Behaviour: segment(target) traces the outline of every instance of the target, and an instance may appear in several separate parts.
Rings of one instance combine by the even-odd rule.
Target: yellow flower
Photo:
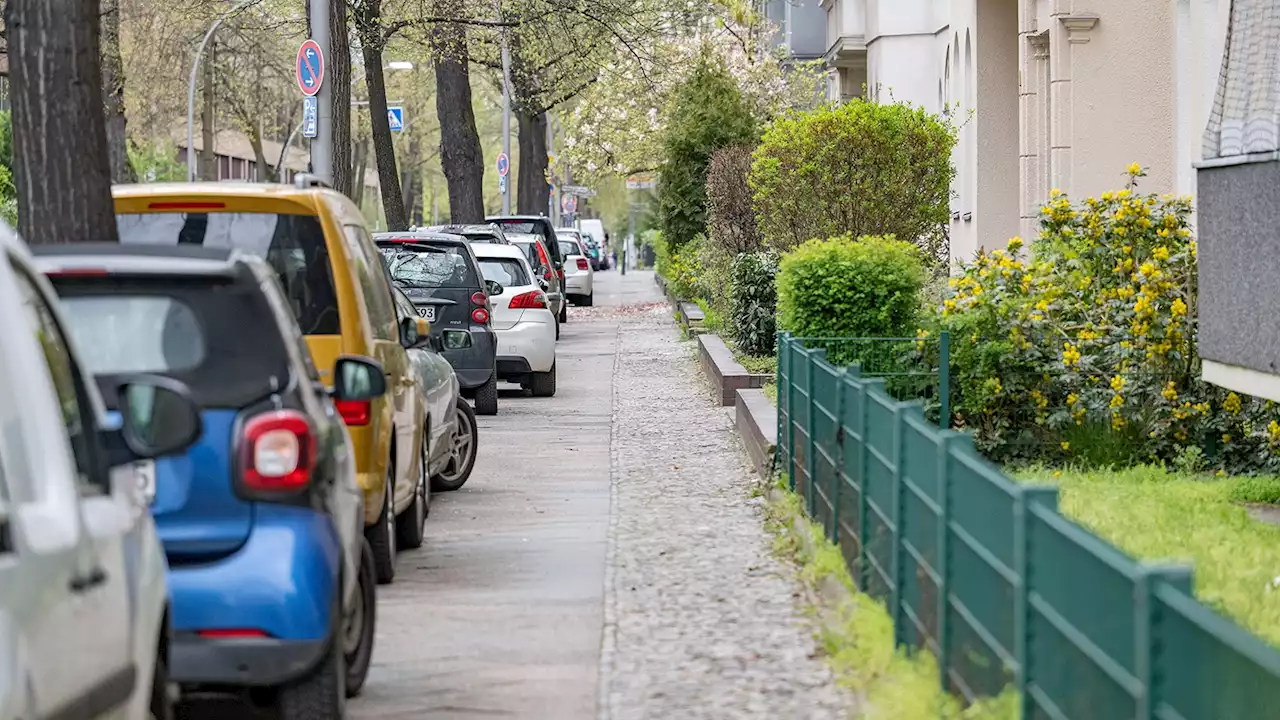
[[[1124,399],[1121,394],[1117,393],[1112,398],[1109,405],[1112,409],[1117,409],[1121,408],[1124,404]]]
[[[1035,304],[1035,309],[1041,312],[1047,312],[1049,308],[1049,303],[1045,300],[1042,299]]]
[[[1273,446],[1280,445],[1280,423],[1273,419],[1269,424],[1267,430],[1269,442]]]
[[[1215,474],[1216,477],[1225,477],[1226,475],[1225,470],[1219,469]]]
[[[1008,247],[1009,252],[1016,254],[1023,246],[1023,240],[1019,237],[1015,236],[1009,240],[1007,247]]]
[[[1126,384],[1126,379],[1119,375],[1116,375],[1111,379],[1110,384],[1111,389],[1118,393],[1122,391]]]
[[[1129,164],[1126,168],[1127,173],[1131,176],[1140,176],[1142,173],[1142,168],[1140,164],[1136,162]]]
[[[1075,405],[1079,399],[1078,395],[1074,393],[1071,393],[1067,396],[1066,401],[1069,406]],[[1276,426],[1280,429],[1280,424]]]
[[[1223,434],[1221,437],[1222,442],[1225,444],[1230,444],[1232,440],[1232,436],[1229,434]]]
[[[1168,402],[1174,402],[1179,398],[1174,385],[1173,381],[1168,381],[1161,394]]]
[[[1168,260],[1170,256],[1170,253],[1167,247],[1163,246],[1158,246],[1153,250],[1152,255],[1156,260]]]
[[[1239,413],[1241,409],[1241,401],[1239,396],[1235,392],[1230,392],[1225,399],[1223,403],[1223,409],[1234,415]]]
[[[1053,473],[1053,477],[1057,478],[1061,477],[1061,471],[1054,471]]]
[[[1179,317],[1185,315],[1187,312],[1187,306],[1181,298],[1175,298],[1170,307],[1170,311],[1174,317]]]
[[[1060,443],[1061,449],[1064,451],[1069,451],[1070,449],[1070,444],[1068,441],[1064,441]]]
[[[1071,367],[1079,363],[1081,355],[1077,347],[1069,343],[1064,343],[1063,360],[1064,366]]]
[[[1049,195],[1051,199],[1056,199],[1064,193],[1059,189],[1055,188],[1051,189]]]

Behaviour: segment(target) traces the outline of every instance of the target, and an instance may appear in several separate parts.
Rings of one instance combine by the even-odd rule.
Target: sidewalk
[[[687,346],[680,343],[666,308],[622,320],[614,371],[611,508],[605,594],[605,629],[601,662],[600,720],[723,718],[762,718],[790,720],[849,717],[850,699],[836,687],[816,647],[811,623],[802,615],[793,569],[771,555],[772,538],[763,527],[763,500],[752,496],[753,476],[725,412],[712,403]]]

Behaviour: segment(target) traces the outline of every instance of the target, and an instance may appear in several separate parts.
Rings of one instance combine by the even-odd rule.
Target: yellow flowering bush
[[[1197,268],[1190,199],[1137,193],[1136,184],[1142,168],[1129,167],[1130,181],[1123,189],[1075,204],[1056,190],[1042,209],[1040,234],[1027,249],[1017,237],[1005,249],[982,252],[950,281],[950,292],[933,316],[930,331],[948,330],[952,333],[953,402],[957,423],[972,430],[980,449],[998,461],[1065,460],[1106,464],[1159,461],[1213,466],[1231,472],[1280,471],[1280,427],[1274,407],[1201,383],[1195,321]]]

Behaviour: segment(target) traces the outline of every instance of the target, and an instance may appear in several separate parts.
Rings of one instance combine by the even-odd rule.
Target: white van
[[[584,234],[589,236],[596,241],[601,249],[602,254],[603,268],[607,269],[610,250],[606,241],[605,229],[603,223],[600,219],[583,219],[578,222],[578,229]]]

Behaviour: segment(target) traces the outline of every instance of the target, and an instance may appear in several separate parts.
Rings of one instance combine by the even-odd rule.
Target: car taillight
[[[482,307],[473,310],[471,317],[473,321],[478,324],[488,324],[490,317],[488,310]]]
[[[471,298],[471,303],[476,306],[482,307],[486,305],[487,297],[484,293],[478,292],[472,294]]]
[[[511,299],[509,306],[512,309],[547,309],[546,297],[545,294],[539,291],[530,291],[516,296]]]
[[[364,426],[369,424],[372,412],[371,401],[367,400],[356,401],[352,400],[336,401],[335,406],[344,422],[348,426]]]
[[[308,484],[315,460],[315,444],[311,427],[304,416],[295,411],[280,410],[261,414],[247,421],[243,429],[242,452],[241,459],[244,485],[252,490],[275,491],[298,489]]]
[[[582,257],[577,257],[577,266],[579,270],[586,270],[589,268],[589,264],[586,258]]]

